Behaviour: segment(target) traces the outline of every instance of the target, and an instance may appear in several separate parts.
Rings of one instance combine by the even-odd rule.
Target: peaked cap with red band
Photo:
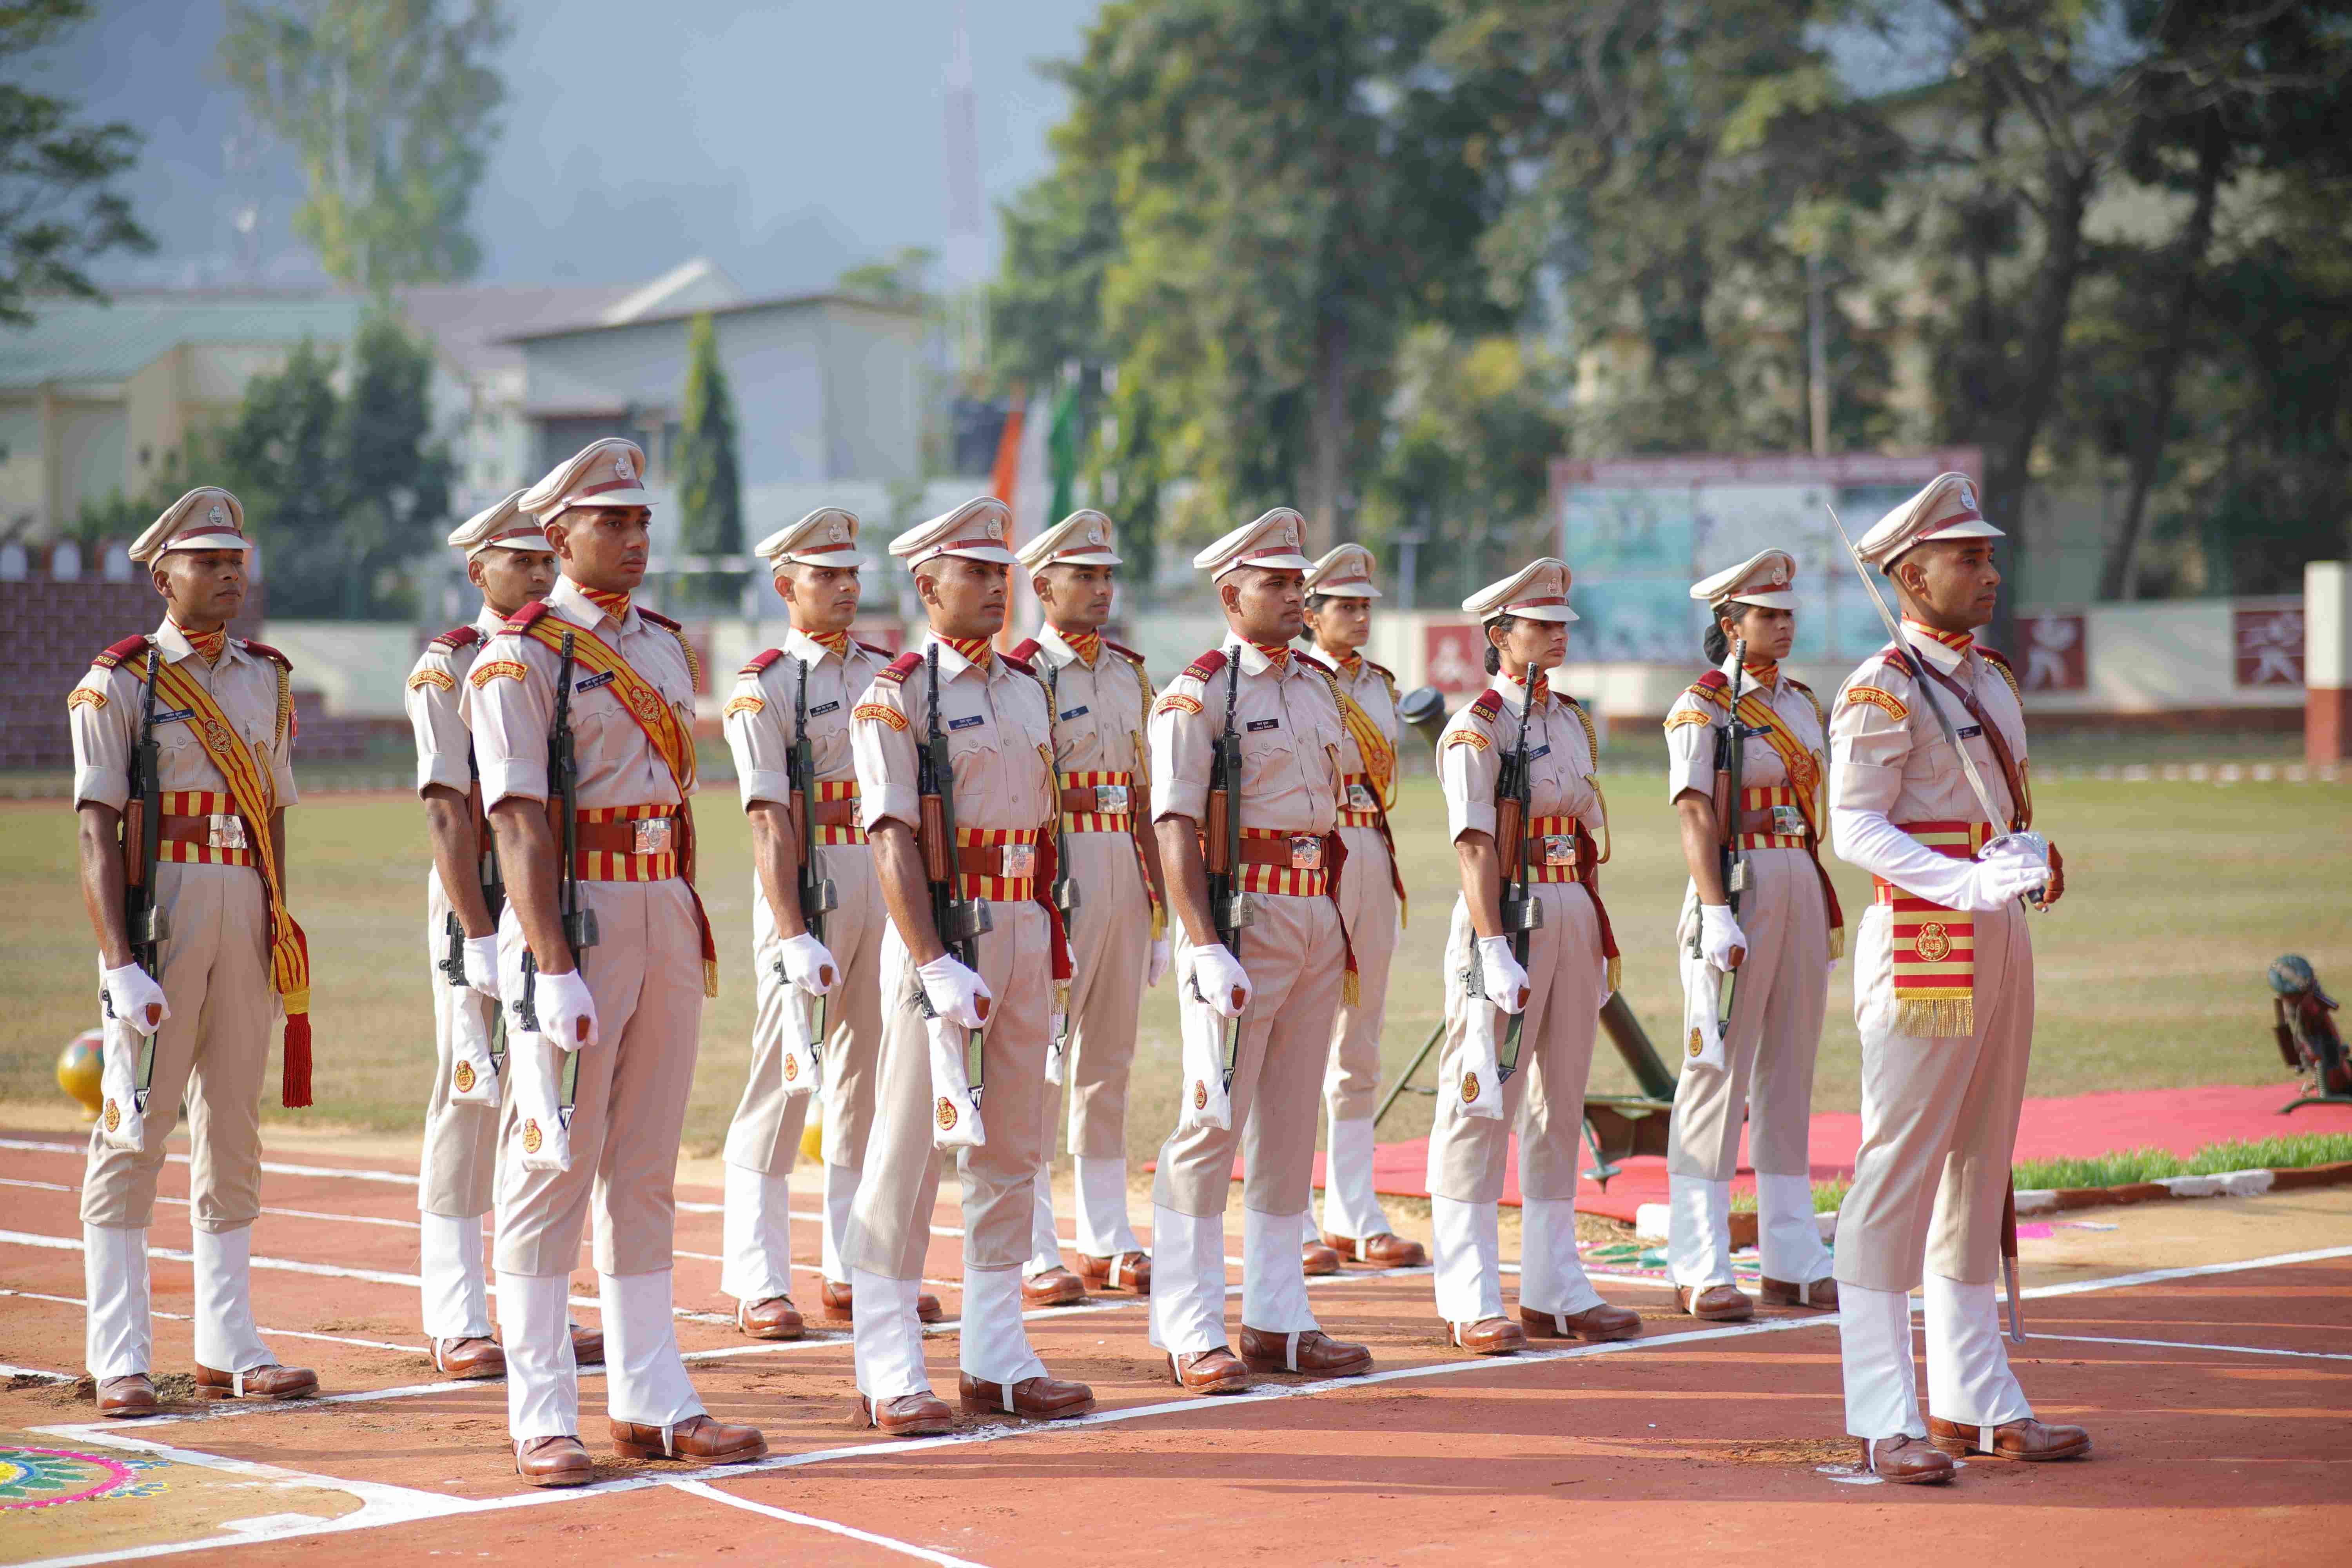
[[[1484,621],[1503,616],[1560,623],[1572,622],[1580,618],[1568,605],[1567,595],[1573,576],[1566,563],[1556,558],[1545,557],[1536,560],[1512,576],[1486,586],[1463,601],[1462,609]]]
[[[469,560],[483,549],[500,548],[552,553],[554,546],[548,542],[541,526],[520,507],[526,491],[517,490],[494,505],[474,514],[447,536],[446,544],[463,551]]]
[[[518,505],[542,524],[553,522],[569,508],[651,508],[657,498],[643,487],[646,470],[644,451],[635,443],[622,437],[605,437],[594,442],[557,468],[523,493]]]
[[[1864,563],[1887,571],[1904,552],[1921,543],[1937,540],[2004,537],[2004,532],[1983,518],[1974,481],[1963,474],[1949,472],[1937,476],[1915,495],[1888,512],[1858,541],[1853,550]]]
[[[247,550],[252,544],[243,532],[243,506],[231,492],[217,487],[205,486],[194,489],[176,500],[132,544],[128,554],[134,563],[152,565],[165,552],[226,549]]]

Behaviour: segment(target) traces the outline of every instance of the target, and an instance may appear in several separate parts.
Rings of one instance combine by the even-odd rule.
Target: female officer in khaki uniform
[[[1438,772],[1463,877],[1446,947],[1447,1014],[1437,1113],[1429,1145],[1437,1305],[1453,1343],[1480,1354],[1523,1349],[1528,1337],[1618,1340],[1639,1333],[1638,1314],[1604,1302],[1584,1274],[1575,1241],[1574,1204],[1582,1101],[1600,1008],[1614,986],[1614,944],[1591,876],[1601,858],[1591,828],[1607,829],[1594,773],[1591,722],[1572,700],[1549,689],[1546,674],[1565,658],[1570,572],[1564,562],[1546,557],[1463,602],[1484,624],[1492,685],[1450,721],[1438,744]],[[1503,1316],[1496,1218],[1510,1136],[1515,1125],[1519,1140],[1523,1230],[1519,1324]],[[1526,888],[1540,912],[1521,966],[1501,921],[1505,853],[1523,857]],[[1497,846],[1497,778],[1524,744],[1529,795],[1515,844]],[[1510,1014],[1521,1015],[1522,1030],[1508,1079],[1501,1075]]]
[[[1691,875],[1677,933],[1686,998],[1683,1072],[1669,1128],[1670,1265],[1678,1305],[1696,1318],[1744,1321],[1754,1305],[1734,1282],[1729,1239],[1729,1193],[1738,1161],[1743,1109],[1758,1184],[1763,1296],[1768,1303],[1834,1308],[1837,1291],[1814,1218],[1807,1154],[1811,1083],[1830,970],[1843,943],[1837,901],[1819,862],[1823,739],[1820,710],[1810,689],[1780,671],[1795,633],[1794,558],[1769,549],[1694,586],[1713,616],[1704,646],[1714,667],[1679,698],[1665,721],[1670,790]],[[1736,841],[1739,908],[1729,906],[1719,852],[1726,839],[1715,795],[1719,751],[1730,725],[1735,688],[1741,757]],[[1728,1026],[1718,1025],[1718,991],[1727,969],[1736,974]]]

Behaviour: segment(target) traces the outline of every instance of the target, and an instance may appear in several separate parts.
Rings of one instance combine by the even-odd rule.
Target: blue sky
[[[958,0],[800,0],[760,5],[675,0],[656,6],[619,0],[509,0],[515,33],[502,62],[509,90],[506,131],[477,199],[474,229],[485,247],[484,282],[625,282],[648,277],[693,254],[709,254],[756,293],[824,284],[846,267],[914,243],[940,247],[947,216],[942,93]],[[118,285],[316,281],[314,267],[286,225],[301,186],[289,151],[266,142],[236,152],[241,109],[214,59],[225,13],[220,0],[111,0],[82,31],[35,63],[39,77],[81,97],[89,117],[127,121],[149,138],[128,192],[163,247],[158,256],[107,265],[104,274]],[[1034,61],[1073,54],[1097,0],[965,0],[976,79],[979,167],[989,214],[1046,167],[1045,134],[1063,109],[1060,90],[1035,74]],[[242,247],[231,216],[248,202],[258,207],[257,244]]]

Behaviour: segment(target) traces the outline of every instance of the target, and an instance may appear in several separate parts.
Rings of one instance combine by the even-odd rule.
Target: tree
[[[730,394],[719,357],[713,318],[707,312],[696,316],[689,328],[688,369],[677,458],[681,545],[687,553],[715,556],[740,554],[744,547],[740,468]],[[700,574],[692,590],[706,598],[722,593],[730,579],[719,574]]]
[[[256,119],[296,149],[310,188],[293,223],[332,278],[370,290],[468,278],[478,267],[481,249],[467,226],[470,205],[499,128],[495,121],[506,89],[488,62],[507,40],[510,27],[496,0],[289,0],[284,5],[230,0],[219,62]]]
[[[152,251],[155,242],[132,216],[129,202],[110,183],[136,161],[141,138],[125,122],[91,123],[77,121],[72,100],[35,90],[19,79],[0,79],[0,323],[25,326],[33,319],[26,302],[30,294],[58,293],[88,300],[103,297],[83,268],[98,258],[115,250]],[[11,63],[10,79],[30,74],[27,58],[88,17],[92,8],[85,0],[25,0],[0,8],[0,58]]]

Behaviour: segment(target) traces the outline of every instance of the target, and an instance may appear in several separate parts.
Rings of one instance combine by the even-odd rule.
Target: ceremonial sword
[[[1916,689],[1960,763],[1966,779],[1990,826],[1999,828],[2006,819],[1994,806],[1990,791],[1937,696],[1933,680],[1923,669]],[[2011,1342],[2019,1345],[2024,1342],[2020,1299],[2012,1180],[2004,1200],[2002,1250]],[[1924,658],[1905,637],[1832,504],[1823,504],[1870,598],[1896,648],[1917,659]],[[2047,838],[2029,831],[2014,835],[2032,842],[2047,858]],[[2021,897],[2020,903],[2030,910],[2037,906]]]

